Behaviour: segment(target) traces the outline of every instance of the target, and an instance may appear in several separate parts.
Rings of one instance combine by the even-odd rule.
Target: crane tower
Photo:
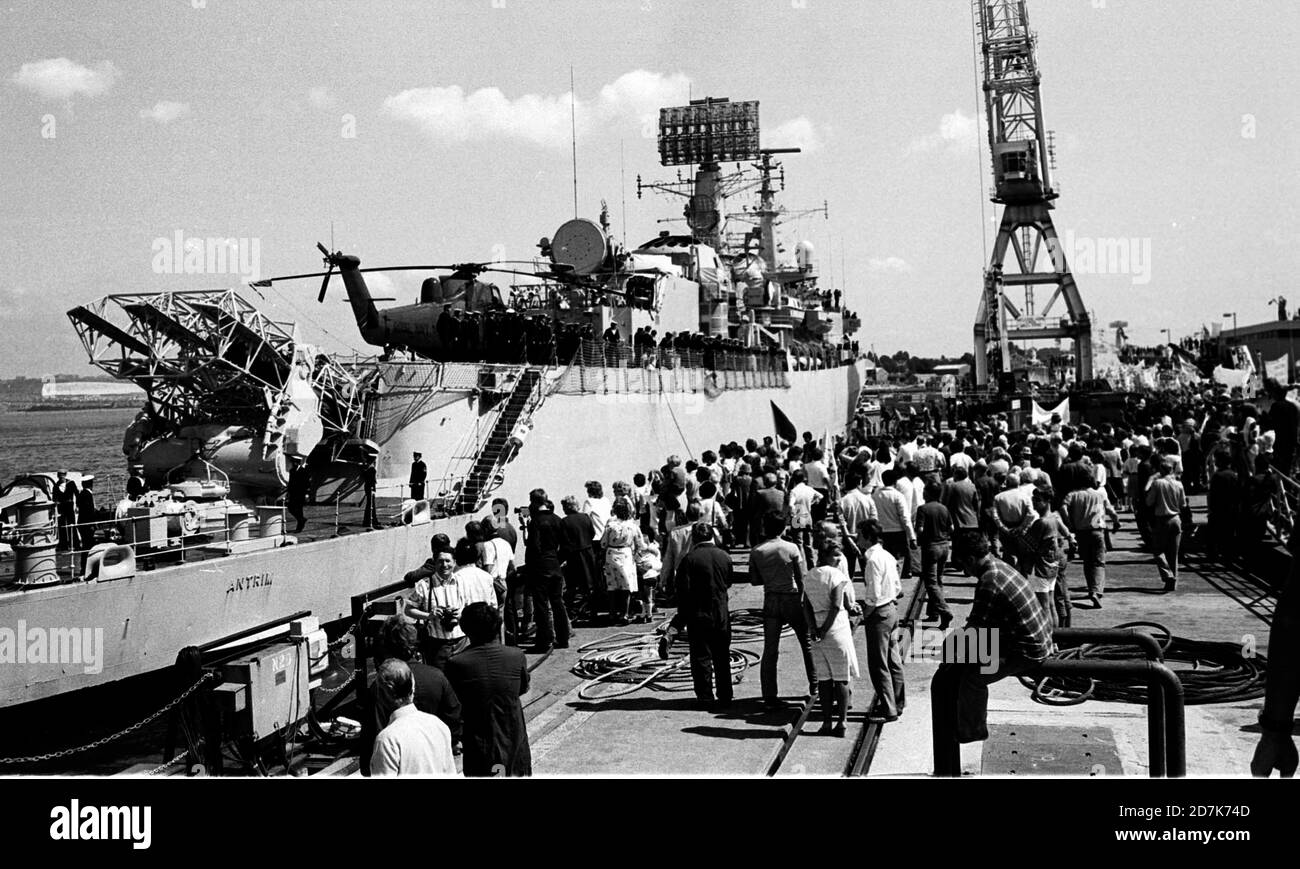
[[[1003,206],[1001,223],[988,266],[974,327],[975,374],[977,386],[997,385],[1001,374],[1009,371],[1012,340],[1071,339],[1074,345],[1076,384],[1092,378],[1091,324],[1053,224],[1051,213],[1060,191],[1053,185],[1054,151],[1050,133],[1044,130],[1035,34],[1029,30],[1026,0],[974,0],[974,12],[980,35],[983,60],[983,87],[994,182],[993,202]],[[1048,303],[1036,309],[1035,289],[1052,287]],[[1023,287],[1024,299],[1022,308],[1008,297],[1008,288]],[[1063,298],[1064,314],[1049,317],[1054,305]]]

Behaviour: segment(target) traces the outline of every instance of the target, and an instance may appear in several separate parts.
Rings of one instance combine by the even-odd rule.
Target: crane
[[[1091,323],[1053,224],[1051,213],[1059,193],[1052,180],[1055,154],[1053,136],[1044,129],[1036,48],[1037,36],[1029,29],[1026,0],[974,0],[973,9],[983,55],[983,84],[994,185],[991,201],[1003,207],[999,230],[987,269],[974,328],[975,373],[977,386],[999,385],[1001,375],[1009,371],[1012,340],[1069,339],[1074,342],[1076,384],[1092,379]],[[1035,311],[1035,288],[1053,287],[1052,295],[1040,311]],[[1020,308],[1007,296],[1008,287],[1023,287],[1024,305]],[[1048,316],[1058,299],[1064,300],[1066,310],[1062,316]]]

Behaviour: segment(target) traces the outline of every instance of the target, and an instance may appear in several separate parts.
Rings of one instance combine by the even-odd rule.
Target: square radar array
[[[661,164],[665,166],[716,163],[757,159],[760,153],[758,101],[733,102],[725,98],[707,98],[693,101],[689,105],[661,109],[658,142]]]

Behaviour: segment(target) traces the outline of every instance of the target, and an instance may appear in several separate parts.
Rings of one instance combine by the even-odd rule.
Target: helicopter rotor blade
[[[331,263],[330,269],[326,272],[322,282],[318,297],[318,303],[323,303],[325,299],[326,293],[330,278],[333,273],[333,264]]]

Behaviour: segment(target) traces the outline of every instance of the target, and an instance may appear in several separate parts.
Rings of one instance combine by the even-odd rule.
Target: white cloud
[[[799,116],[764,133],[764,147],[799,147],[806,153],[819,150],[827,137],[828,129],[813,124],[806,116]]]
[[[160,101],[150,109],[142,109],[139,113],[140,117],[153,120],[160,124],[167,124],[179,119],[189,116],[192,112],[189,104],[175,101]]]
[[[92,98],[101,95],[111,87],[120,73],[110,61],[104,61],[92,70],[63,57],[23,64],[18,72],[13,75],[11,80],[18,85],[48,99],[67,101],[77,94]]]
[[[309,88],[307,96],[309,103],[314,107],[320,109],[332,109],[336,104],[336,100],[333,94],[326,87],[321,86]]]
[[[883,258],[873,258],[869,259],[868,264],[870,271],[879,273],[902,274],[912,272],[912,266],[901,258],[893,256]]]
[[[372,296],[379,298],[397,298],[400,302],[400,288],[397,282],[390,274],[381,272],[373,272],[365,275],[365,282]]]
[[[25,317],[28,313],[23,304],[23,300],[27,293],[26,287],[21,286],[11,286],[0,289],[0,316],[10,320]]]
[[[493,137],[512,139],[546,147],[560,147],[568,145],[571,133],[571,94],[525,94],[511,99],[494,86],[467,93],[458,85],[409,89],[385,99],[383,108],[390,116],[412,124],[439,143],[454,143]],[[689,79],[679,73],[669,76],[637,69],[602,87],[595,99],[575,101],[572,114],[579,139],[596,129],[635,126],[643,130],[657,120],[659,107],[682,102],[689,92]]]
[[[960,109],[940,117],[938,131],[926,135],[912,141],[908,148],[909,152],[960,154],[973,152],[978,145],[983,128],[982,120],[966,115]]]

